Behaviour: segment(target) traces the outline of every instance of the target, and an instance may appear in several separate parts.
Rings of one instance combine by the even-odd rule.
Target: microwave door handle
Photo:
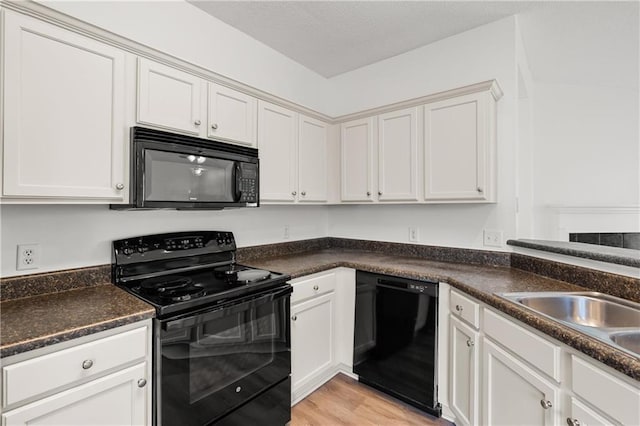
[[[234,175],[235,175],[234,179],[235,183],[234,202],[237,202],[236,203],[240,201],[242,195],[242,191],[240,190],[241,178],[241,169],[240,164],[239,162],[235,162],[234,167]]]

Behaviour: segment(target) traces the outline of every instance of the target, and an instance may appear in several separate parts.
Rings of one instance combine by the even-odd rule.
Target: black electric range
[[[291,383],[290,379],[291,363],[290,310],[289,301],[292,290],[286,275],[239,265],[235,262],[236,246],[232,232],[197,231],[142,236],[113,242],[112,276],[115,284],[155,307],[157,316],[153,319],[153,424],[169,426],[179,424],[183,426],[257,424],[286,424],[290,419]]]

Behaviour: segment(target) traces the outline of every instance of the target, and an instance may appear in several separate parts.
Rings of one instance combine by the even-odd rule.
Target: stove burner
[[[150,295],[157,296],[163,299],[174,301],[184,301],[205,295],[205,292],[201,284],[194,284],[190,278],[179,276],[171,276],[169,277],[156,277],[145,280],[141,285],[142,292]]]

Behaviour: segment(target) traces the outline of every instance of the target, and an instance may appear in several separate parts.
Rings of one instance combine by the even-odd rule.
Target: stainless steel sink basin
[[[627,331],[610,333],[609,338],[617,345],[628,350],[637,354],[640,354],[640,330],[636,330],[634,331]]]
[[[640,356],[640,304],[600,293],[594,292],[531,292],[527,293],[504,293],[498,295],[537,313],[548,317],[618,348],[635,356]]]
[[[614,301],[608,296],[597,293],[585,294],[551,294],[547,293],[515,297],[514,300],[531,309],[559,320],[591,327],[607,328],[616,327],[640,327],[640,309],[628,306],[627,301],[620,299]]]

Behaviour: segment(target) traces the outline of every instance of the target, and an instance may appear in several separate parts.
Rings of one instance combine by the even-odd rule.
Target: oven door
[[[156,413],[158,425],[205,425],[223,416],[268,389],[288,378],[290,374],[290,349],[289,302],[291,287],[287,285],[225,304],[212,310],[181,318],[158,321],[156,328]],[[290,395],[281,402],[289,407]]]

